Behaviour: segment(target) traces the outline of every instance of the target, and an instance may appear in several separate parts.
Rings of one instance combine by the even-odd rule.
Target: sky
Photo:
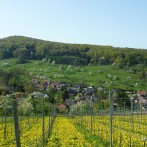
[[[147,49],[147,0],[0,0],[0,38],[16,35],[26,36],[39,39],[51,41],[69,43],[88,44],[103,45],[110,45],[116,47],[127,47],[132,48]]]

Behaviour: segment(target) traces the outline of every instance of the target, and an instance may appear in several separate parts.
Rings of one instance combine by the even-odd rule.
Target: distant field
[[[0,63],[0,68],[5,70],[9,70],[10,68],[17,67],[25,68],[26,71],[35,78],[40,78],[41,80],[46,77],[47,78],[54,81],[63,81],[67,82],[76,83],[83,82],[88,85],[99,86],[103,86],[109,88],[119,88],[137,90],[145,90],[147,86],[147,83],[137,80],[137,75],[136,73],[128,72],[128,70],[132,68],[138,69],[142,68],[140,66],[132,67],[130,68],[118,69],[111,65],[99,66],[95,66],[91,65],[83,66],[63,65],[58,64],[44,63],[40,60],[33,60],[29,61],[25,64],[17,64],[15,63],[16,59],[11,59],[7,60],[1,60]]]

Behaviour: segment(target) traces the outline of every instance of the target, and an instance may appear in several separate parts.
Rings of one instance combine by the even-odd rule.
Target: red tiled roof
[[[137,94],[142,95],[147,95],[147,91],[137,91]]]

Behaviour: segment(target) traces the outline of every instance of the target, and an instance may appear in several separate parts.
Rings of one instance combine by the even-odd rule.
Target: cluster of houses
[[[94,100],[95,99],[94,94],[94,88],[90,86],[86,87],[84,84],[80,83],[75,84],[71,84],[63,82],[53,82],[46,80],[42,82],[40,82],[36,79],[33,79],[32,81],[34,88],[35,91],[44,91],[50,88],[58,91],[62,91],[62,90],[66,89],[68,93],[68,97],[69,98],[65,99],[65,104],[69,106],[73,104],[72,103],[76,102],[80,100],[87,100],[91,98]],[[73,102],[73,98],[74,96],[74,100]],[[71,97],[72,99],[72,100],[70,99]],[[76,95],[79,94],[78,96]]]
[[[63,82],[53,82],[46,80],[42,82],[40,82],[36,79],[33,79],[32,81],[35,91],[44,91],[44,90],[49,88],[60,91],[61,90],[67,89],[68,91],[68,95],[71,96],[76,96],[82,89],[82,94],[86,96],[90,96],[94,94],[94,90],[93,87],[89,86],[90,87],[86,87],[85,85],[81,83],[75,84],[71,84]]]
[[[73,100],[77,101],[82,100],[82,101],[91,99],[91,97],[94,101],[95,100],[97,99],[94,94],[96,90],[97,89],[95,89],[91,86],[86,87],[85,85],[81,83],[75,84],[71,84],[63,82],[53,82],[46,80],[42,82],[39,82],[37,79],[33,79],[32,82],[36,91],[41,91],[42,89],[42,91],[46,89],[51,88],[57,90],[62,90],[66,88],[68,92],[68,96],[71,97],[75,97],[75,99]],[[147,109],[147,91],[135,91],[136,95],[135,102],[141,106],[144,108],[142,109]],[[72,103],[70,99],[66,99],[65,102],[65,104],[69,106],[69,105],[73,104]],[[80,94],[80,99],[79,96],[77,98],[77,94]]]
[[[87,86],[82,83],[72,84],[64,82],[54,82],[47,80],[42,81],[44,82],[40,82],[40,81],[36,79],[32,79],[32,81],[31,82],[34,89],[34,91],[38,92],[40,91],[44,92],[49,89],[53,89],[57,91],[62,91],[66,89],[66,91],[68,96],[69,97],[65,98],[64,104],[63,102],[59,107],[64,107],[68,108],[72,105],[77,103],[81,101],[83,102],[84,101],[89,102],[91,100],[95,101],[94,102],[99,99],[98,95],[96,96],[95,97],[95,92],[99,93],[98,92],[100,91],[101,87],[97,88],[97,89],[91,86]],[[139,90],[141,91],[136,91],[135,94],[134,104],[136,103],[137,105],[142,107],[142,109],[147,110],[147,91]],[[21,97],[19,93],[16,93],[17,97]],[[118,106],[115,100],[114,105]],[[119,97],[116,97],[116,99],[119,99]],[[127,91],[126,92],[127,94]]]
[[[137,93],[137,103],[142,106],[143,109],[147,109],[147,91],[137,91],[136,95]]]

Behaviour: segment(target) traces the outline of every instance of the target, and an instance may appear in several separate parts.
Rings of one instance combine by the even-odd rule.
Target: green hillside
[[[17,68],[24,70],[25,70],[25,74],[24,77],[26,81],[37,78],[41,81],[45,79],[48,79],[52,81],[64,82],[73,83],[71,84],[78,83],[83,83],[87,85],[92,85],[96,87],[102,86],[108,88],[113,88],[129,90],[145,90],[147,86],[146,81],[145,83],[146,79],[144,76],[140,77],[139,77],[141,73],[142,65],[140,65],[132,67],[126,67],[122,69],[116,68],[115,66],[111,65],[96,65],[98,66],[92,65],[81,66],[69,65],[59,64],[47,62],[43,60],[30,60],[24,64],[20,64],[16,63],[16,59],[12,59],[8,59],[2,60],[0,62],[0,68],[4,70],[9,71],[10,69]],[[146,68],[143,69],[146,70]]]
[[[129,90],[141,90],[146,89],[147,85],[146,83],[147,77],[147,70],[146,66],[147,60],[147,50],[140,49],[126,48],[118,48],[110,46],[91,45],[85,44],[74,44],[60,43],[47,41],[20,36],[13,36],[1,39],[0,40],[0,66],[1,70],[8,71],[14,68],[22,69],[26,72],[24,72],[22,77],[24,80],[23,82],[30,80],[33,78],[38,78],[38,77],[42,80],[46,78],[53,81],[62,81],[72,83],[83,83],[87,85],[92,85],[97,87],[102,86],[108,88],[113,88]]]

